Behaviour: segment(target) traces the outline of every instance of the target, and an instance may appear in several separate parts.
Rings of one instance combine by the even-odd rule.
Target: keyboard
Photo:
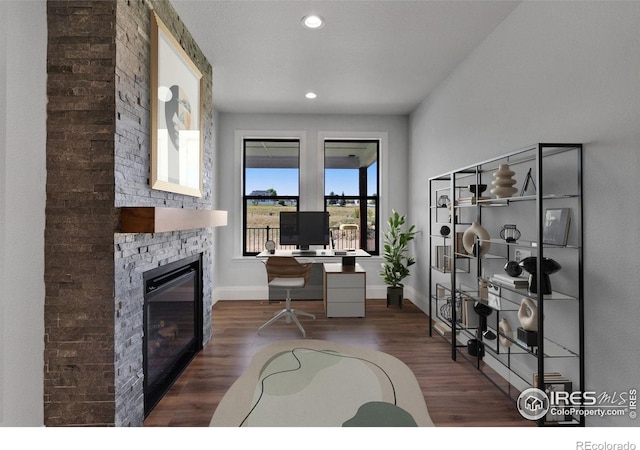
[[[315,250],[293,250],[292,253],[292,255],[297,256],[317,256],[317,251]]]

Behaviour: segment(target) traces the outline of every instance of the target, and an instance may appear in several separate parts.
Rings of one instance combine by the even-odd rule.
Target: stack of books
[[[571,386],[571,381],[558,372],[545,372],[544,375],[545,385],[556,384],[562,384],[567,383]],[[539,388],[539,377],[537,372],[533,374],[533,387]]]
[[[550,396],[552,392],[566,392],[570,394],[572,393],[572,382],[568,379],[558,372],[551,372],[547,373],[544,373],[544,389],[539,386],[538,372],[533,374],[533,387],[539,388],[545,391]],[[546,415],[545,420],[551,422],[562,422],[571,421],[572,419],[571,415],[567,414],[552,414],[550,412]],[[558,403],[557,397],[555,397],[556,402],[553,406],[561,408],[570,408],[568,401],[563,401]]]
[[[482,196],[479,197],[473,196],[470,197],[463,197],[459,198],[456,202],[457,205],[476,205],[478,201],[488,200],[491,198]]]
[[[517,289],[526,289],[528,286],[528,279],[521,277],[513,277],[506,274],[494,274],[491,281],[499,284]]]

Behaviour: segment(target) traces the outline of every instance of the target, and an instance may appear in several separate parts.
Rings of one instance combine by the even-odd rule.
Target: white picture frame
[[[151,128],[150,132],[151,150],[151,168],[150,185],[152,189],[167,191],[201,198],[203,194],[203,141],[202,118],[202,74],[154,11],[152,11],[151,54],[151,84],[150,88],[151,110]]]

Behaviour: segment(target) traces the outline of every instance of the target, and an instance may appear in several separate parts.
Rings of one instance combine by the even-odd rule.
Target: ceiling
[[[514,1],[410,0],[349,0],[327,1],[301,0],[171,0],[174,7],[213,67],[214,105],[219,112],[240,113],[390,114],[408,114],[459,64],[479,45],[519,3]],[[311,13],[321,15],[327,23],[317,31],[302,28],[301,18]],[[305,99],[307,91],[315,91],[319,97],[313,100]]]

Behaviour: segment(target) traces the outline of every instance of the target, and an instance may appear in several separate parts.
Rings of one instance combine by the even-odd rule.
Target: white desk
[[[372,257],[369,253],[360,249],[348,251],[342,250],[319,249],[317,250],[313,250],[314,254],[298,253],[300,250],[275,250],[273,254],[265,250],[257,255],[258,258],[267,258],[271,256],[283,256],[307,258],[334,258],[339,257],[343,258],[364,257]]]
[[[323,263],[323,296],[325,311],[327,317],[365,317],[366,290],[366,272],[358,263],[353,266],[345,266],[339,263]]]
[[[300,254],[295,250],[275,250],[273,254],[265,250],[256,256],[263,259],[273,256],[281,256],[310,259],[318,263],[323,262],[323,296],[325,311],[328,317],[364,317],[365,313],[366,281],[366,272],[359,264],[355,263],[355,258],[362,257],[372,257],[369,253],[363,250],[341,251],[342,250],[319,249],[312,255],[304,253]],[[342,258],[342,263],[335,262],[335,258]],[[317,259],[323,261],[315,261]]]

